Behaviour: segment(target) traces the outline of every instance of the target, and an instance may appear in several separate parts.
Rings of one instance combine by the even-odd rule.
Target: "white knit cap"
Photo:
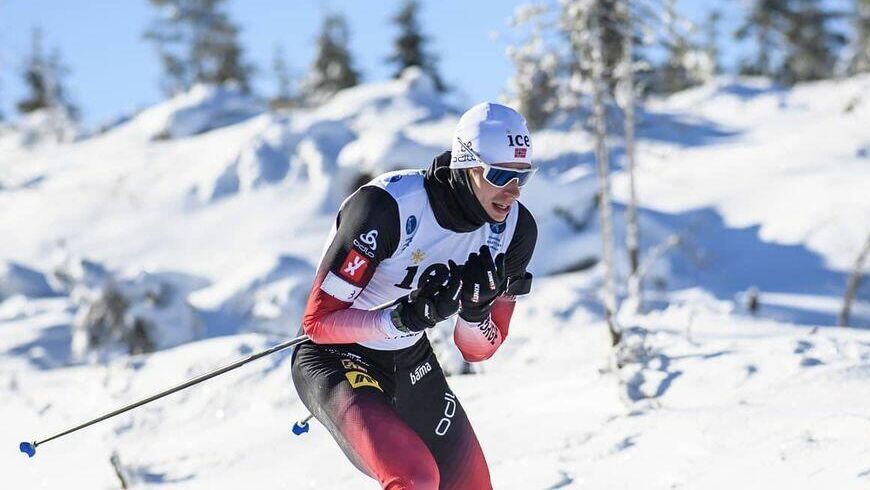
[[[450,168],[472,168],[480,165],[475,156],[463,148],[463,144],[468,145],[488,164],[516,162],[532,164],[531,138],[524,118],[516,111],[506,106],[493,103],[482,103],[473,107],[462,115],[455,130],[452,144]]]

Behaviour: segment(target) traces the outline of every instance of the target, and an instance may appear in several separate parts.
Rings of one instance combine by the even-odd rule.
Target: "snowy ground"
[[[779,90],[758,81],[723,81],[651,103],[642,117],[639,180],[644,240],[647,248],[677,234],[682,242],[652,268],[648,313],[620,316],[637,362],[615,369],[595,295],[601,270],[550,275],[598,253],[595,216],[580,233],[554,207],[563,206],[581,223],[594,191],[590,137],[560,130],[541,131],[535,139],[545,169],[523,194],[542,230],[532,270],[538,274],[534,293],[519,304],[508,343],[478,373],[449,379],[471,418],[489,460],[495,488],[528,489],[581,488],[672,489],[869,488],[870,479],[870,304],[865,283],[853,312],[854,329],[833,328],[850,267],[870,229],[870,77]],[[296,331],[298,291],[310,275],[338,201],[360,173],[423,165],[447,142],[457,114],[437,100],[424,80],[411,76],[403,81],[358,87],[318,110],[278,116],[245,111],[233,94],[200,91],[149,110],[105,134],[75,143],[26,149],[0,138],[0,258],[49,273],[61,256],[86,257],[115,270],[175,271],[201,279],[206,286],[188,297],[206,325],[198,340],[145,356],[121,357],[102,364],[72,364],[72,327],[76,304],[69,296],[0,298],[0,442],[0,465],[7,486],[53,488],[120,488],[109,459],[115,451],[132,488],[374,488],[343,457],[322,426],[297,439],[288,430],[302,408],[290,383],[288,355],[279,354],[40,448],[31,461],[13,448],[285,339],[262,332]],[[753,286],[760,291],[761,308],[754,317],[742,308],[742,295]],[[618,171],[613,180],[619,205],[628,193],[625,175]],[[278,305],[266,323],[256,312]]]

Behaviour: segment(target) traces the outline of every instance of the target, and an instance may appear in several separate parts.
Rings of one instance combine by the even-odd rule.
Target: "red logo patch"
[[[366,258],[355,250],[351,249],[342,264],[339,273],[347,279],[355,283],[359,283],[369,263]]]
[[[526,158],[527,153],[527,149],[525,148],[515,148],[514,153],[514,157],[517,158]]]

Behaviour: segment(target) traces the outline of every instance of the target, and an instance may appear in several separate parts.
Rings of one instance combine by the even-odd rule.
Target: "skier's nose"
[[[520,196],[520,188],[516,181],[514,180],[504,187],[504,193],[511,198],[516,199]]]

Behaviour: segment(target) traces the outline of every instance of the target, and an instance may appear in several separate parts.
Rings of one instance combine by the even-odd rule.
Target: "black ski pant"
[[[469,490],[488,490],[492,488],[488,468],[479,443],[459,401],[449,387],[428,341],[424,335],[414,346],[395,351],[374,350],[356,344],[322,345],[306,342],[297,347],[293,356],[292,369],[293,381],[303,403],[330,432],[350,461],[361,471],[380,482],[382,489]]]

